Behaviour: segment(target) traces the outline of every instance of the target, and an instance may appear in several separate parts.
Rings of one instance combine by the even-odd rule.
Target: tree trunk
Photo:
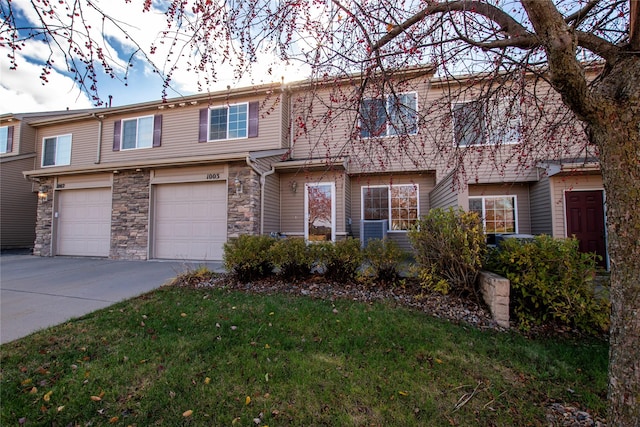
[[[602,172],[606,196],[608,247],[611,263],[611,300],[612,308],[610,338],[609,377],[609,426],[640,426],[640,198],[640,57],[629,56],[606,70],[594,89],[596,97],[605,101],[598,107],[598,120],[589,120],[588,129],[591,141],[599,147]]]

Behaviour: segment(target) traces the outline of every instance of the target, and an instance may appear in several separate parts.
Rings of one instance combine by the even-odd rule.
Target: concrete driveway
[[[111,305],[117,302],[134,297],[157,288],[183,272],[206,264],[209,269],[216,271],[223,271],[221,262],[147,261],[125,261],[90,258],[60,257],[38,257],[30,255],[8,254],[3,253],[0,258],[0,345],[25,336],[40,329],[59,324],[71,319]]]

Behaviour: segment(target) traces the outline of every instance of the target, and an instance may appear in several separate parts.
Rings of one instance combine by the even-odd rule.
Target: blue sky
[[[55,66],[48,78],[49,83],[42,84],[40,77],[42,66],[49,54],[46,44],[41,41],[28,40],[16,57],[18,64],[17,70],[10,70],[6,47],[0,47],[0,114],[90,108],[95,105],[85,93],[81,92],[64,65],[64,59],[59,52],[54,55]],[[106,25],[106,36],[101,42],[104,50],[110,53],[115,62],[118,78],[114,79],[101,72],[98,77],[98,89],[100,98],[106,103],[112,95],[112,107],[160,99],[162,95],[162,80],[140,56],[129,69],[128,85],[123,83],[126,60],[134,50],[131,41],[113,27]],[[160,62],[166,57],[165,46],[157,43],[159,34],[166,26],[165,15],[155,9],[142,14],[142,1],[126,2],[122,0],[93,0],[106,13],[122,22],[133,39],[146,51],[154,43],[159,51],[153,57]],[[235,81],[231,66],[228,62],[222,67],[217,67],[218,81],[205,88],[211,91],[222,90],[229,86],[233,87],[280,81],[280,76],[295,75],[298,81],[301,77],[299,72],[291,73],[283,66],[270,75],[263,74],[253,80],[250,75],[241,81]],[[170,98],[197,93],[196,76],[181,68],[173,75],[172,84],[176,91],[169,90],[167,94]],[[12,7],[22,23],[35,22],[34,8],[29,0],[11,0]],[[96,28],[101,28],[101,21],[98,15],[85,8],[84,12],[85,20]],[[54,1],[52,6],[63,13],[65,4]],[[263,56],[264,61],[269,62],[274,60]],[[162,1],[156,0],[154,7]],[[257,65],[256,70],[262,69]]]

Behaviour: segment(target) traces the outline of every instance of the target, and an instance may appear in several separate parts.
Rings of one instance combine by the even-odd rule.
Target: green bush
[[[595,290],[596,255],[579,252],[577,239],[557,239],[543,235],[526,242],[510,239],[502,242],[499,248],[491,252],[487,261],[487,268],[509,279],[511,283],[510,304],[512,315],[521,328],[527,329],[532,325],[551,323],[572,327],[584,332],[595,333],[605,331],[608,327],[610,309],[608,300],[596,297]]]
[[[407,254],[392,240],[386,240],[374,239],[368,241],[366,247],[363,252],[364,260],[368,264],[366,272],[372,276],[375,281],[385,284],[394,285],[401,280],[400,270],[402,262],[406,260]]]
[[[270,248],[271,258],[275,266],[279,270],[278,274],[283,278],[288,280],[301,279],[309,277],[315,264],[315,256],[311,245],[307,245],[303,238],[289,238],[276,241]]]
[[[357,276],[363,260],[363,255],[360,246],[360,242],[358,239],[348,238],[333,243],[329,242],[316,243],[312,245],[315,253],[319,261],[320,269],[327,278],[334,281],[353,281]]]
[[[431,210],[426,216],[422,217],[408,233],[409,239],[414,249],[418,272],[418,276],[423,286],[429,289],[443,293],[454,292],[460,294],[468,294],[475,293],[477,276],[484,260],[487,248],[481,220],[476,213],[452,208],[447,209],[437,208]]]
[[[227,271],[234,275],[236,279],[244,283],[265,277],[273,273],[273,263],[271,259],[270,249],[276,240],[268,236],[262,235],[242,235],[237,238],[230,241],[224,244],[224,265]]]

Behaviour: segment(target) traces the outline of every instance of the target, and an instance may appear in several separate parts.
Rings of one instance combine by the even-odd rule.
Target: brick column
[[[150,174],[149,171],[124,171],[118,174],[114,174],[113,178],[111,232],[111,239],[110,258],[115,259],[146,260],[148,256]]]

